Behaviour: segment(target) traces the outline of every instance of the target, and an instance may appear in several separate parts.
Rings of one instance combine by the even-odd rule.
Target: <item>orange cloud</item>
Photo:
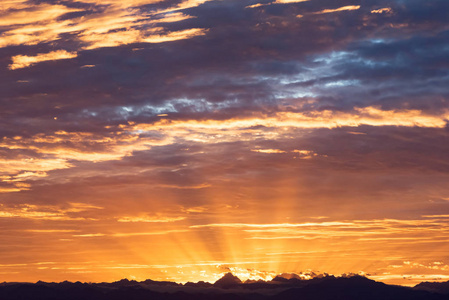
[[[0,142],[0,146],[7,149],[22,149],[31,150],[45,156],[38,158],[26,157],[14,159],[0,160],[0,173],[4,173],[0,180],[10,183],[24,181],[28,181],[47,176],[49,171],[74,167],[69,160],[97,162],[104,161],[119,160],[127,156],[132,155],[133,151],[146,150],[158,145],[169,145],[180,139],[190,141],[206,143],[229,142],[247,140],[252,140],[256,137],[274,140],[284,137],[290,130],[303,129],[349,127],[357,127],[362,125],[379,126],[394,126],[444,128],[449,117],[449,113],[443,111],[441,115],[428,115],[419,110],[382,110],[376,107],[355,108],[352,112],[319,111],[303,112],[280,112],[267,116],[261,114],[246,118],[237,118],[222,120],[172,120],[165,118],[151,124],[143,123],[138,124],[132,123],[120,125],[116,130],[105,136],[82,132],[70,132],[58,131],[53,134],[38,134],[30,138],[15,137],[11,138],[3,138]],[[190,189],[202,189],[211,186],[207,182],[199,184],[181,186],[173,185],[167,185],[159,187]],[[307,150],[294,150],[300,159],[309,159],[318,155]],[[269,154],[284,153],[282,149],[256,149],[252,151]],[[163,137],[156,140],[150,137],[142,137],[143,132],[159,132]],[[21,190],[16,186],[3,188],[3,192]],[[85,144],[95,145],[92,150],[86,149]]]
[[[185,217],[173,217],[161,216],[158,216],[154,217],[122,217],[116,220],[119,222],[123,222],[130,223],[128,222],[135,223],[133,222],[153,223],[163,223],[174,222],[184,220],[187,218]]]
[[[314,111],[306,113],[280,112],[271,117],[258,116],[242,119],[214,120],[196,121],[198,120],[174,121],[164,119],[152,124],[139,124],[122,127],[132,131],[145,130],[152,130],[165,131],[164,128],[170,128],[170,130],[176,137],[190,135],[192,139],[201,139],[201,136],[220,132],[222,137],[221,141],[226,140],[226,134],[235,138],[236,133],[230,130],[241,130],[252,127],[263,126],[266,128],[320,128],[357,127],[361,125],[382,126],[429,127],[440,128],[445,128],[449,113],[445,112],[441,115],[427,115],[418,110],[384,110],[374,107],[368,107],[364,108],[355,108],[354,112]],[[203,134],[194,131],[200,129]],[[271,132],[272,137],[277,136]]]
[[[244,8],[254,8],[264,6],[268,4],[264,4],[258,3],[256,4],[247,6]]]
[[[141,232],[121,233],[113,233],[109,234],[103,233],[93,233],[83,234],[73,235],[73,237],[128,237],[143,236],[164,235],[170,234],[173,233],[181,233],[189,231],[186,229],[176,229],[174,230],[157,231],[151,232]]]
[[[387,219],[362,220],[338,221],[291,223],[256,224],[254,223],[216,223],[190,226],[191,229],[214,228],[227,228],[235,230],[240,230],[248,234],[247,239],[258,240],[281,240],[296,239],[311,240],[318,239],[355,238],[360,241],[373,242],[379,242],[387,240],[400,240],[403,244],[408,241],[412,243],[416,242],[435,241],[434,236],[429,236],[429,229],[438,229],[442,235],[449,236],[449,232],[445,229],[447,225],[447,221],[436,218],[431,220],[425,219],[409,220]]]
[[[28,24],[57,19],[59,17],[67,13],[72,12],[81,11],[78,9],[69,8],[62,5],[41,4],[39,5],[27,6],[24,1],[13,1],[15,2],[7,4],[2,4],[3,7],[0,7],[0,12],[2,10],[6,10],[0,19],[0,26],[11,26]],[[19,2],[19,7],[12,6],[12,4]],[[8,10],[12,8],[15,10]]]
[[[392,9],[388,7],[387,8],[383,8],[375,10],[372,10],[371,13],[381,14],[384,13],[391,13],[392,11]]]
[[[287,152],[279,149],[253,149],[250,151],[256,152],[270,154],[276,154],[285,153]]]
[[[7,207],[0,205],[1,209],[0,214],[0,218],[20,218],[25,219],[48,220],[83,220],[87,220],[87,218],[68,215],[68,213],[79,212],[88,210],[93,208],[98,209],[98,207],[86,205],[81,209],[79,205],[83,206],[83,204],[73,204],[68,208],[60,208],[56,206],[46,205],[40,205],[24,204],[17,207]]]
[[[186,15],[182,13],[178,12],[177,13],[173,13],[165,14],[162,18],[154,20],[153,22],[156,23],[170,23],[182,21],[188,19],[195,18],[192,16]]]
[[[18,192],[24,190],[23,188],[17,187],[0,187],[0,193],[5,193]]]
[[[172,32],[165,34],[150,35],[150,36],[142,39],[143,42],[154,43],[159,43],[179,40],[192,38],[196,36],[201,36],[206,34],[207,30],[198,28],[194,28],[190,29],[185,30]]]
[[[41,233],[69,233],[78,231],[76,230],[58,229],[57,229],[30,229],[25,231],[28,231],[26,232]],[[40,263],[38,264],[42,264],[44,263]]]
[[[205,34],[207,30],[199,28],[192,28],[168,33],[163,27],[153,27],[156,22],[160,24],[178,22],[193,17],[175,11],[199,5],[209,0],[189,0],[168,9],[148,14],[141,14],[135,7],[142,4],[156,3],[161,1],[112,1],[90,1],[90,3],[105,5],[110,4],[103,12],[64,20],[57,20],[61,16],[68,13],[82,11],[78,9],[69,8],[62,5],[53,5],[49,4],[31,5],[24,1],[7,1],[0,6],[0,16],[3,10],[3,13],[0,24],[5,29],[0,38],[0,47],[19,45],[35,45],[42,42],[50,42],[58,40],[62,34],[68,33],[77,35],[79,39],[86,44],[75,51],[70,53],[63,50],[33,56],[17,55],[12,58],[13,63],[8,67],[12,70],[27,67],[43,61],[75,58],[77,51],[106,47],[111,47],[141,42],[146,43],[159,43],[191,38]]]
[[[13,70],[27,67],[40,62],[59,60],[65,59],[69,59],[77,57],[77,52],[68,52],[64,50],[58,50],[47,53],[40,53],[34,56],[18,55],[12,57],[12,63],[8,66],[10,70]]]
[[[42,177],[46,174],[44,172],[57,169],[64,169],[73,166],[64,159],[54,158],[47,158],[49,159],[41,158],[24,158],[22,159],[6,159],[0,160],[0,172],[4,174],[16,174],[13,180],[10,178],[6,181],[18,181],[15,179],[23,179],[28,178],[32,176],[30,172],[37,172],[33,173],[33,177]],[[26,171],[25,173],[19,174],[22,171]]]
[[[244,8],[254,8],[268,5],[275,4],[286,4],[295,3],[306,2],[310,0],[276,0],[276,1],[269,3],[265,4],[259,3],[252,5],[247,6]]]
[[[346,6],[334,9],[327,9],[320,11],[312,13],[315,14],[323,14],[337,12],[342,11],[346,11],[357,10],[361,7],[359,5],[355,6],[356,5],[349,5],[351,6]]]

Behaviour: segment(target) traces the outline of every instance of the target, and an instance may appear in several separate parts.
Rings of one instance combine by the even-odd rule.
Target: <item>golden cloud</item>
[[[253,149],[250,151],[256,152],[270,154],[275,154],[286,153],[288,152],[278,149]]]
[[[152,217],[144,216],[142,217],[122,217],[116,220],[119,222],[134,223],[134,222],[153,223],[166,223],[179,221],[184,220],[187,218],[182,216],[178,217],[158,216]]]
[[[80,11],[79,9],[68,8],[68,7],[61,5],[42,4],[38,5],[26,6],[25,1],[20,1],[20,5],[17,7],[11,7],[12,3],[4,5],[0,11],[1,15],[0,22],[0,26],[12,26],[36,23],[57,19],[59,17],[67,13],[73,12]],[[9,9],[14,8],[14,11]]]
[[[447,220],[437,219],[414,219],[410,220],[386,219],[338,221],[291,223],[270,223],[266,224],[244,223],[217,223],[197,225],[190,226],[191,229],[214,228],[227,228],[235,230],[240,230],[248,234],[247,239],[260,240],[280,240],[297,239],[312,240],[316,239],[355,238],[359,241],[372,242],[379,242],[387,240],[399,240],[404,243],[408,241],[412,243],[417,242],[435,242],[434,236],[429,236],[429,229],[438,230],[438,234],[441,236],[449,237],[449,232],[446,228],[447,224]]]
[[[78,204],[73,204],[68,208],[61,208],[57,206],[47,205],[42,205],[24,204],[14,207],[6,207],[1,204],[0,218],[20,218],[25,219],[48,220],[88,220],[87,218],[69,215],[68,213],[78,212],[85,211],[91,209],[98,209],[98,207],[76,203]]]
[[[31,177],[31,172],[35,172],[32,177],[40,177],[44,176],[46,171],[69,168],[73,165],[69,163],[64,159],[54,158],[24,158],[22,159],[4,159],[0,160],[0,172],[4,174],[16,174],[13,179],[9,178],[5,181],[17,181],[17,179],[25,179]],[[26,173],[17,174],[23,171]]]
[[[346,6],[334,9],[327,9],[320,11],[312,13],[315,14],[323,14],[336,12],[345,11],[357,10],[361,8],[360,7],[359,5],[355,6],[356,5],[349,5],[351,6]]]
[[[150,232],[141,232],[119,233],[89,233],[83,234],[73,235],[73,237],[128,237],[143,236],[164,235],[175,233],[181,233],[189,231],[186,229],[175,229],[173,230],[156,231]]]
[[[46,53],[40,53],[34,56],[18,55],[12,57],[12,63],[8,66],[10,70],[13,70],[27,67],[34,64],[41,62],[59,60],[65,59],[69,59],[77,57],[77,52],[68,52],[64,50],[59,50]]]
[[[0,37],[0,47],[19,45],[34,45],[44,42],[50,42],[58,40],[63,33],[75,34],[85,45],[73,52],[60,50],[44,54],[40,53],[33,56],[17,55],[12,57],[13,63],[8,67],[12,70],[28,67],[39,62],[62,59],[68,59],[76,57],[76,52],[103,47],[112,47],[134,43],[160,43],[192,38],[206,33],[207,29],[193,28],[168,33],[163,27],[156,27],[152,24],[158,23],[160,24],[178,22],[193,17],[176,11],[197,6],[210,0],[191,0],[185,1],[171,8],[149,14],[143,14],[134,7],[161,1],[111,1],[88,1],[92,4],[108,5],[104,11],[64,20],[58,19],[65,14],[82,11],[79,9],[69,8],[65,6],[48,4],[32,5],[24,1],[7,1],[0,6],[0,25],[6,29]]]
[[[296,3],[305,2],[310,0],[277,0],[274,2],[272,3],[281,4]]]
[[[386,8],[384,8],[373,10],[370,12],[373,13],[379,14],[386,13],[391,13],[392,11],[392,9],[388,7]]]
[[[229,142],[247,140],[264,137],[269,140],[274,140],[282,138],[292,130],[301,129],[333,128],[344,127],[357,127],[362,125],[379,126],[393,126],[445,128],[449,115],[447,111],[443,112],[439,115],[428,115],[419,110],[382,110],[376,107],[366,107],[364,108],[355,108],[353,112],[315,111],[307,112],[279,112],[268,117],[261,114],[245,118],[237,118],[222,120],[172,120],[165,118],[151,124],[143,123],[138,124],[132,123],[120,125],[107,136],[98,135],[84,132],[70,132],[58,131],[53,134],[37,134],[30,138],[15,137],[9,138],[3,138],[0,142],[0,146],[9,149],[22,149],[31,150],[45,156],[38,158],[26,157],[14,159],[0,160],[0,172],[4,174],[0,178],[5,182],[16,182],[33,180],[39,177],[47,176],[49,171],[70,168],[74,165],[68,162],[72,160],[98,162],[102,161],[119,160],[127,156],[132,155],[133,151],[147,150],[156,145],[169,145],[180,139],[196,142],[207,143]],[[318,155],[307,150],[294,150],[300,159],[308,159]],[[256,149],[252,151],[269,154],[284,153],[282,149]],[[200,185],[184,186],[171,186],[175,188],[181,188],[200,189],[210,187],[206,182]],[[141,134],[146,132],[157,132],[162,134],[163,138],[154,139],[150,137],[143,137]],[[16,186],[3,188],[3,192],[19,190]],[[92,150],[86,149],[85,144],[96,145]],[[69,140],[70,146],[66,145]]]

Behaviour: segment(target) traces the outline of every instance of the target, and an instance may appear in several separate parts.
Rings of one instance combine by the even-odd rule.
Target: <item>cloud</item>
[[[127,222],[125,223],[132,222],[155,223],[161,223],[174,222],[184,220],[187,218],[185,217],[173,217],[161,216],[157,216],[155,217],[121,217],[116,220],[119,222]]]
[[[117,46],[135,43],[160,43],[192,38],[192,37],[204,35],[208,30],[197,28],[193,28],[175,32],[163,33],[163,28],[154,28],[150,31],[146,33],[149,35],[142,35],[142,32],[138,30],[132,30],[120,31],[112,33],[102,34],[104,33],[96,34],[89,34],[83,37],[82,40],[90,44],[86,50],[104,47],[117,47]]]
[[[349,5],[351,6],[338,7],[340,8],[332,9],[325,9],[318,12],[314,12],[313,14],[323,14],[336,12],[345,11],[357,10],[361,8],[360,7],[359,5]]]
[[[15,1],[9,4],[7,3],[3,4],[3,7],[0,7],[2,14],[2,18],[0,22],[0,26],[8,26],[23,25],[35,23],[48,21],[56,19],[61,16],[68,13],[80,11],[81,10],[77,9],[69,8],[63,5],[59,5],[43,4],[32,6],[28,6],[25,1]],[[11,10],[12,7],[15,10]]]
[[[5,193],[18,192],[25,189],[27,188],[15,187],[0,187],[0,193]]]
[[[73,213],[85,212],[91,209],[103,209],[100,207],[94,206],[81,203],[72,203],[66,208],[62,208],[57,206],[45,205],[23,204],[11,207],[0,205],[2,209],[0,212],[0,218],[18,218],[23,219],[46,220],[68,220],[72,221],[89,220],[93,220],[92,218],[88,218],[82,217]]]
[[[273,154],[285,153],[287,152],[282,150],[276,149],[253,149],[250,151],[262,153]]]
[[[284,4],[299,3],[308,1],[310,0],[275,0],[277,1],[266,3],[258,3],[244,7],[247,8],[255,8],[268,5],[277,4]]]
[[[392,9],[388,7],[384,8],[383,8],[372,10],[371,13],[375,13],[379,14],[386,13],[391,13],[392,11]]]
[[[240,140],[253,141],[255,136],[247,133],[257,133],[259,137],[263,137],[273,140],[281,138],[286,134],[299,129],[309,129],[349,127],[357,127],[366,125],[375,126],[396,126],[432,128],[442,128],[446,126],[447,118],[447,113],[439,116],[425,114],[417,110],[384,110],[374,107],[357,108],[351,113],[324,111],[317,111],[305,113],[297,112],[280,112],[267,116],[261,116],[238,119],[212,120],[179,120],[161,119],[152,124],[138,123],[131,123],[118,126],[106,136],[85,132],[71,132],[59,131],[45,135],[41,133],[27,138],[23,137],[5,138],[0,142],[0,146],[6,149],[33,151],[34,155],[28,155],[17,158],[0,161],[0,170],[9,176],[3,181],[14,183],[34,180],[48,176],[48,172],[75,167],[74,161],[96,162],[121,160],[137,151],[144,151],[156,146],[161,146],[173,144],[177,141],[212,143],[235,142]],[[162,188],[202,189],[211,186],[207,181],[188,185],[158,184]],[[299,150],[291,149],[292,153],[297,153],[299,158],[308,159],[319,156],[311,150]],[[287,153],[286,149],[256,148],[250,151],[264,153]],[[220,139],[214,139],[213,136],[220,136]],[[18,191],[15,187],[9,191]],[[158,133],[156,138],[151,134]]]
[[[274,4],[284,4],[295,3],[299,3],[308,1],[310,0],[277,0],[272,3]]]
[[[189,28],[177,31],[168,31],[161,27],[154,27],[153,23],[165,24],[183,21],[193,17],[179,12],[173,11],[193,7],[207,1],[185,1],[176,8],[142,15],[136,7],[149,3],[145,1],[137,2],[129,2],[111,1],[110,3],[93,1],[91,5],[77,7],[72,4],[58,5],[48,4],[30,5],[24,1],[17,1],[14,10],[10,9],[12,4],[3,6],[3,17],[0,23],[5,29],[0,37],[0,47],[4,47],[16,45],[36,45],[42,43],[58,42],[63,35],[69,35],[77,38],[77,45],[72,44],[70,48],[76,47],[75,51],[58,50],[47,53],[40,53],[32,55],[16,55],[12,57],[13,63],[8,67],[12,70],[27,67],[39,62],[60,59],[74,59],[80,50],[93,49],[104,47],[114,47],[122,45],[137,43],[159,43],[186,39],[205,34],[207,30],[200,28]]]
[[[48,234],[57,233],[68,233],[75,232],[76,230],[58,229],[30,229],[25,231],[28,231],[26,232],[39,233],[50,233]],[[44,263],[39,263],[42,264]]]
[[[282,240],[295,239],[308,240],[336,238],[348,238],[366,242],[398,241],[402,243],[407,243],[438,242],[434,236],[427,236],[429,228],[436,228],[443,229],[446,225],[446,221],[435,218],[430,220],[426,219],[407,220],[391,219],[357,220],[349,220],[345,222],[332,221],[318,222],[292,223],[270,224],[234,223],[218,223],[190,226],[191,229],[214,228],[228,228],[236,230],[241,230],[248,234],[247,238],[257,240]],[[446,230],[442,234],[443,242],[448,236]],[[413,227],[413,231],[409,230]]]
[[[40,53],[34,56],[17,55],[12,57],[12,64],[9,65],[9,69],[12,70],[23,68],[27,67],[40,62],[51,61],[65,59],[69,59],[77,57],[77,52],[68,52],[64,50],[60,50],[47,53]]]
[[[284,228],[298,227],[319,226],[323,226],[344,225],[342,226],[348,225],[352,225],[352,223],[332,222],[319,222],[314,223],[307,223],[293,224],[289,223],[275,224],[258,224],[236,223],[221,223],[202,225],[192,225],[191,228],[215,227],[225,227],[244,228],[248,227],[249,228],[279,228],[277,227]]]
[[[92,237],[127,237],[144,236],[163,235],[175,233],[181,233],[189,231],[185,229],[178,229],[176,230],[157,231],[151,232],[140,232],[120,233],[114,233],[110,234],[100,233],[90,233],[73,235],[73,237],[87,237],[85,238]]]
[[[8,159],[0,160],[0,169],[3,174],[18,174],[13,178],[18,179],[26,179],[31,176],[30,172],[38,172],[33,174],[33,178],[37,173],[39,177],[44,176],[46,171],[58,169],[62,169],[71,167],[72,165],[65,160],[56,158],[57,159],[52,158],[44,159],[46,158],[39,159],[31,158],[33,157],[27,158],[25,157],[21,159]],[[26,171],[25,173],[19,173],[22,171]]]

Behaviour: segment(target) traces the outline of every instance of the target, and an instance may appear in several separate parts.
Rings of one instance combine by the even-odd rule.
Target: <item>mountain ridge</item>
[[[58,283],[53,282],[49,283],[40,281],[35,283],[0,283],[0,300],[17,300],[21,299],[34,300],[73,300],[77,299],[90,300],[141,300],[145,299],[168,300],[210,300],[229,300],[233,299],[242,300],[288,300],[292,299],[311,300],[329,300],[333,299],[358,300],[394,300],[449,300],[449,291],[444,289],[449,283],[434,283],[437,285],[421,284],[414,287],[407,287],[390,285],[372,280],[362,276],[338,277],[330,275],[318,278],[308,279],[299,279],[294,277],[283,280],[276,278],[270,281],[243,282],[236,276],[231,273],[227,273],[213,284],[200,281],[196,283],[190,282],[183,284],[167,281],[155,281],[150,279],[139,281],[125,279],[109,283],[87,283],[66,281]]]

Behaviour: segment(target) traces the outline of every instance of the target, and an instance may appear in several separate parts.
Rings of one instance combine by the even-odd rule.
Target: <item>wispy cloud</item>
[[[0,218],[15,218],[24,219],[47,220],[69,220],[73,221],[86,220],[94,220],[94,219],[74,214],[75,213],[84,212],[93,209],[102,209],[101,207],[93,206],[87,204],[77,203],[72,203],[69,207],[63,208],[57,206],[45,205],[24,204],[13,207],[7,207],[3,205],[0,205],[1,210],[0,213]]]
[[[34,56],[17,55],[12,57],[12,64],[9,65],[9,69],[12,70],[28,67],[29,66],[41,62],[58,60],[69,59],[77,57],[77,52],[68,52],[64,50],[57,50],[59,51],[54,51],[47,53],[40,53]]]
[[[388,7],[384,8],[383,8],[372,10],[371,13],[381,14],[384,13],[391,13],[392,11],[392,9]]]
[[[153,217],[145,216],[143,217],[122,217],[116,220],[119,222],[123,222],[127,223],[131,222],[132,223],[138,222],[149,223],[166,223],[179,221],[184,220],[187,218],[182,216],[178,217],[158,216]]]
[[[340,8],[332,9],[326,9],[316,12],[312,13],[315,14],[324,14],[337,12],[344,11],[348,11],[361,9],[359,5],[349,5],[351,6],[338,7]]]
[[[256,152],[270,154],[276,154],[285,153],[287,152],[279,149],[253,149],[250,151]]]
[[[390,219],[368,220],[352,220],[344,222],[337,222],[337,221],[294,223],[270,224],[232,223],[218,223],[189,226],[193,229],[210,228],[228,228],[237,230],[241,230],[249,234],[248,239],[264,240],[301,239],[324,239],[347,238],[356,239],[360,241],[368,241],[379,242],[387,240],[394,241],[408,241],[412,242],[421,241],[437,241],[434,236],[438,235],[442,238],[449,238],[449,231],[444,229],[447,224],[446,220],[436,219],[424,219],[408,220]],[[429,236],[429,233],[435,231],[433,235]]]
[[[0,25],[6,27],[0,38],[0,47],[19,45],[34,45],[44,42],[50,43],[57,41],[65,34],[76,35],[81,42],[76,51],[59,50],[48,53],[38,53],[34,55],[16,55],[12,57],[13,63],[8,66],[10,70],[25,68],[44,61],[76,58],[78,51],[106,47],[114,47],[134,43],[159,43],[191,38],[205,34],[208,30],[200,28],[190,28],[178,31],[169,31],[162,27],[154,27],[153,23],[165,24],[179,22],[193,17],[176,11],[196,6],[207,1],[186,1],[175,7],[143,16],[137,8],[138,5],[149,4],[145,1],[136,2],[128,1],[110,1],[110,3],[93,1],[93,5],[107,5],[87,12],[81,8],[71,8],[59,4],[55,5],[49,4],[30,5],[25,1],[15,1],[14,10],[9,9],[13,6],[6,3],[0,10],[4,10]],[[78,13],[82,16],[59,20],[58,19],[71,13]]]
[[[164,235],[175,233],[183,233],[189,231],[186,229],[177,229],[175,230],[166,230],[162,231],[146,232],[139,232],[117,233],[90,233],[73,235],[73,237],[86,237],[84,238],[93,237],[128,237],[143,236]]]

